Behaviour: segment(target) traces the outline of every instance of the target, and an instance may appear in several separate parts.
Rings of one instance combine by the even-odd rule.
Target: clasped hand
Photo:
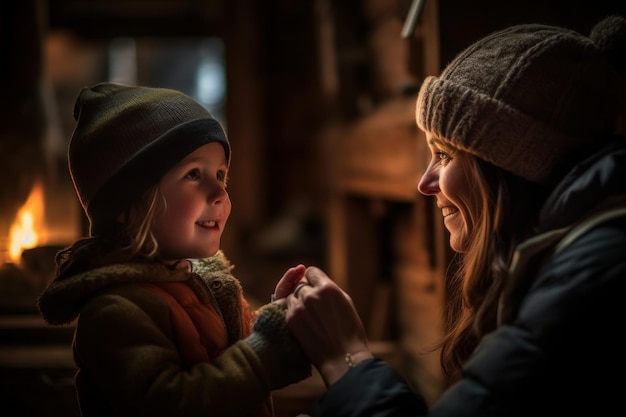
[[[274,297],[277,303],[287,306],[286,318],[288,327],[313,365],[319,372],[328,387],[344,375],[351,367],[374,356],[369,350],[365,330],[350,296],[343,290],[319,268],[298,265],[288,269],[276,286]]]

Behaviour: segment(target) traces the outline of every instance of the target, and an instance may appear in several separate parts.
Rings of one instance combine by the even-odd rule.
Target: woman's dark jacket
[[[626,207],[626,141],[622,140],[612,144],[579,165],[556,188],[542,211],[539,234],[519,246],[511,268],[512,274],[501,303],[498,328],[483,339],[464,366],[464,377],[451,387],[428,409],[424,401],[385,363],[376,359],[362,363],[351,370],[328,390],[316,405],[314,416],[516,416],[616,415],[624,407],[625,349],[623,330],[626,322],[626,216],[623,212]],[[556,254],[555,247],[567,231],[585,218],[599,219],[592,212],[605,210],[602,205],[623,210],[621,216],[601,220],[585,229]]]

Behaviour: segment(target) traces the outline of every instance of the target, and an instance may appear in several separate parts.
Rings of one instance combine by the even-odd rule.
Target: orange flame
[[[42,238],[41,233],[36,232],[42,230],[44,222],[44,200],[43,187],[40,182],[35,183],[27,200],[18,212],[9,232],[9,240],[8,255],[10,260],[15,263],[19,263],[23,250],[36,247]]]

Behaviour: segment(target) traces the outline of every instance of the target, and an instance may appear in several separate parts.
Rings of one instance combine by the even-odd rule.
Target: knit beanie
[[[581,153],[617,133],[619,101],[624,99],[624,69],[626,65],[626,19],[618,16],[610,16],[597,23],[588,37],[564,28],[535,24],[518,25],[491,34],[469,46],[447,65],[440,75],[426,78],[419,91],[416,107],[416,120],[419,127],[454,148],[465,151],[532,182],[552,184],[574,165]]]
[[[131,86],[109,83],[100,83],[81,90],[75,103],[74,114],[77,123],[69,144],[68,155],[69,170],[76,191],[90,224],[90,235],[95,236],[109,230],[121,213],[150,187],[158,183],[161,177],[172,167],[196,149],[211,142],[219,142],[224,148],[226,160],[230,162],[230,146],[222,126],[203,106],[185,94],[171,89]]]

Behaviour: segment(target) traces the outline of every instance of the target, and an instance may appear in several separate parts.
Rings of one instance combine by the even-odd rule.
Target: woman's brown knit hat
[[[530,181],[547,184],[554,181],[576,162],[574,158],[590,145],[607,140],[610,135],[617,133],[620,108],[619,101],[624,99],[624,70],[626,66],[626,21],[623,17],[611,16],[596,24],[589,38],[565,28],[534,24],[515,26],[492,34],[478,41],[459,54],[444,70],[439,77],[427,77],[422,86],[417,99],[416,118],[419,127],[454,147],[466,151]]]
[[[224,148],[226,159],[230,161],[230,146],[222,126],[202,105],[183,93],[170,89],[130,86],[108,83],[101,83],[81,90],[75,104],[74,115],[77,123],[69,144],[68,159],[70,174],[76,191],[90,224],[90,234],[94,236],[111,229],[120,213],[129,207],[130,203],[153,185],[173,166],[194,150],[210,142],[220,142]]]

